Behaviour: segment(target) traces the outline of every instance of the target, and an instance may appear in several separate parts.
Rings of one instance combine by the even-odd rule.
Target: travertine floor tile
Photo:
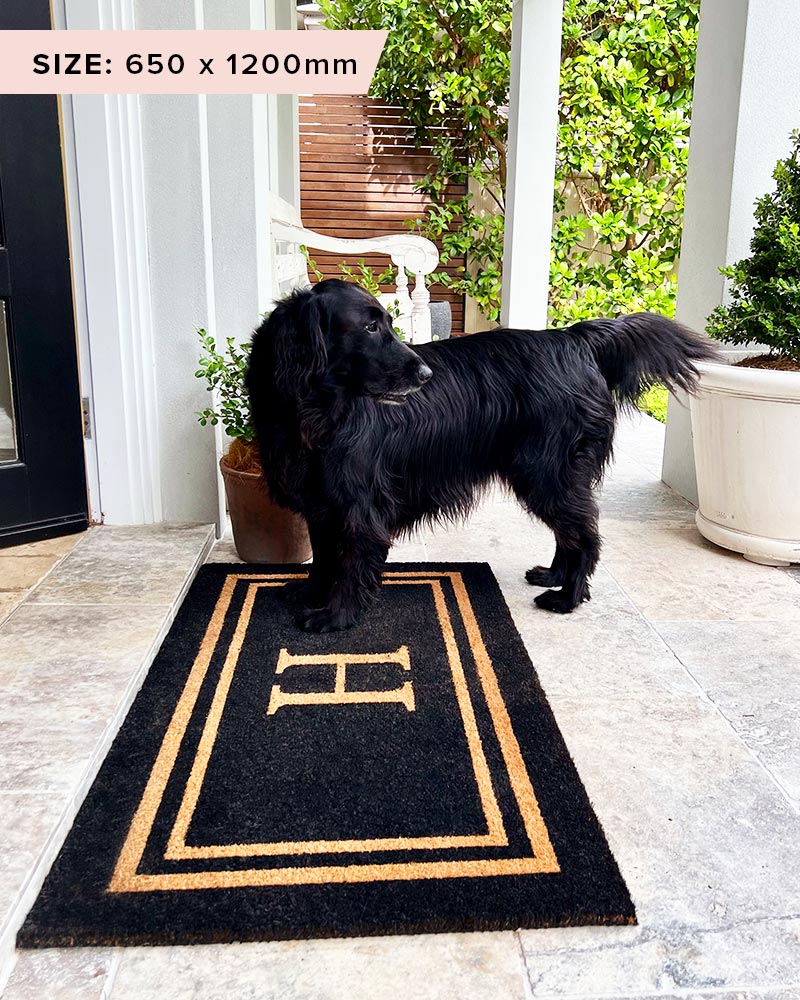
[[[621,414],[617,423],[614,446],[617,461],[634,462],[649,473],[650,477],[660,480],[663,461],[664,437],[665,430],[664,425],[644,413],[627,411]]]
[[[90,529],[88,535],[61,565],[30,595],[29,600],[33,603],[123,605],[172,604],[181,589],[187,573],[197,560],[198,549],[211,542],[212,532],[208,525],[166,525]]]
[[[681,989],[732,988],[744,983],[778,987],[800,980],[800,869],[796,863],[800,819],[712,706],[693,698],[660,698],[649,704],[640,699],[590,701],[555,698],[555,714],[636,904],[639,928],[578,928],[567,931],[521,931],[534,996],[624,995]]]
[[[800,621],[800,584],[788,574],[749,562],[739,555],[714,546],[702,538],[695,528],[662,528],[647,524],[637,525],[607,517],[603,520],[603,531],[606,543],[602,564],[650,620],[773,620]]]
[[[2,995],[3,1000],[106,1000],[105,989],[114,954],[109,950],[81,949],[48,950],[20,952],[16,965],[6,988]]]
[[[8,555],[12,550],[0,550],[0,593],[12,591],[26,591],[33,587],[58,561],[60,557],[54,554],[30,555]]]
[[[523,968],[516,939],[510,933],[455,934],[238,945],[124,950],[110,1000],[264,1000],[449,1000],[463,997],[472,1000],[524,1000]],[[164,993],[167,981],[171,992]]]
[[[24,591],[11,591],[9,592],[0,592],[0,623],[8,617],[21,602],[25,593]]]
[[[536,672],[548,696],[568,696],[584,698],[650,698],[665,694],[699,697],[700,688],[665,643],[628,603],[613,584],[600,585],[609,578],[598,572],[592,602],[568,616],[551,615],[533,606],[532,599],[538,591],[517,582],[506,587],[505,594],[516,625],[525,642]]]
[[[2,554],[12,556],[32,556],[53,555],[62,557],[71,551],[74,546],[85,537],[84,531],[73,534],[9,547],[2,550]]]
[[[34,716],[34,720],[18,719],[0,721],[0,791],[68,792],[76,790],[102,736],[108,720],[98,719],[77,724],[68,718],[61,718],[53,712],[49,720]]]
[[[800,807],[800,621],[778,622],[659,622],[656,627],[670,647],[685,664],[744,741],[781,784],[790,798]]]
[[[620,463],[607,474],[599,495],[601,535],[607,518],[638,524],[646,523],[662,527],[686,527],[694,529],[696,509],[657,478],[647,479],[642,476],[640,467],[627,463]]]
[[[671,993],[648,994],[647,996],[626,996],[624,1000],[800,1000],[800,983],[793,987],[776,991],[742,990],[728,991],[728,990],[698,993],[694,992],[677,994]]]
[[[68,791],[58,793],[0,792],[0,928],[5,923],[13,907],[17,895],[37,861],[41,852],[48,841],[67,803]]]
[[[53,722],[81,725],[106,720],[116,708],[128,684],[167,623],[170,609],[168,605],[108,606],[51,605],[26,602],[0,630],[0,679],[3,683],[3,698],[0,702],[0,721],[24,722],[34,736],[38,731],[44,737]],[[0,759],[4,751],[0,741]]]
[[[236,550],[235,545],[232,539],[226,537],[216,542],[207,557],[206,562],[240,563],[242,562]]]
[[[92,528],[50,576],[0,626],[0,916],[0,985],[6,980],[13,957],[14,936],[66,834],[69,825],[171,619],[172,612],[211,541],[210,526],[163,526],[147,528]],[[52,957],[52,975],[57,976],[58,958]],[[40,559],[38,555],[19,556],[20,561]]]

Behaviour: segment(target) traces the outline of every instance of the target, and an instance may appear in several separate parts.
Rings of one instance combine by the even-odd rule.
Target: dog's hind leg
[[[556,551],[550,568],[538,566],[526,572],[526,579],[531,585],[562,589],[550,589],[534,598],[538,607],[558,613],[569,613],[581,603],[590,599],[589,579],[598,562],[601,546],[598,524],[599,511],[592,491],[595,464],[589,456],[583,456],[584,460],[576,463],[558,485],[543,480],[540,475],[516,470],[512,484],[516,494],[531,514],[543,521],[555,533]]]
[[[590,600],[589,579],[596,567],[600,554],[601,542],[597,526],[597,508],[592,496],[582,498],[579,503],[580,513],[575,506],[576,497],[572,496],[568,507],[538,515],[554,530],[557,547],[557,557],[562,560],[563,574],[560,580],[560,589],[547,589],[533,600],[539,608],[559,613],[569,613],[581,603]]]

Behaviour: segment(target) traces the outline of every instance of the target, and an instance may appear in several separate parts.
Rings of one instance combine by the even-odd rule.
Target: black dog
[[[409,348],[394,333],[391,317],[375,298],[355,285],[328,279],[281,302],[254,335],[247,382],[265,476],[272,497],[308,520],[314,562],[299,595],[304,605],[298,624],[318,632],[350,627],[379,592],[382,567],[393,539],[417,523],[460,517],[470,512],[482,487],[496,479],[508,483],[526,509],[553,529],[557,548],[551,567],[534,567],[525,576],[531,585],[551,588],[535,598],[538,607],[565,614],[590,597],[588,581],[599,558],[598,510],[593,494],[611,454],[617,406],[635,401],[646,386],[657,381],[691,390],[697,375],[691,361],[715,357],[713,349],[692,332],[658,315],[645,314],[579,323],[565,330],[537,332],[503,329]]]

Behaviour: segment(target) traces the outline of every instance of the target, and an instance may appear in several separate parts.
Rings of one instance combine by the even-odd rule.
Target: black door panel
[[[57,98],[38,95],[0,95],[0,546],[82,530],[88,522],[80,394]],[[0,12],[0,29],[49,26],[48,0],[4,0]]]

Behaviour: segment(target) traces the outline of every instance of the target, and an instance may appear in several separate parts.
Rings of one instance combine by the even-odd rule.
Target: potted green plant
[[[271,501],[262,473],[244,378],[248,362],[249,346],[238,344],[231,338],[227,338],[225,354],[220,353],[213,337],[200,328],[201,355],[196,377],[203,379],[209,392],[217,392],[214,403],[197,414],[202,426],[221,424],[230,441],[228,449],[220,462],[236,550],[244,562],[265,563],[296,563],[305,561],[312,556],[306,524],[300,516]]]
[[[756,224],[751,243],[751,256],[721,271],[730,280],[729,301],[712,312],[706,329],[711,337],[728,343],[766,347],[734,365],[700,364],[699,392],[691,401],[692,424],[699,493],[698,528],[707,539],[745,555],[750,560],[778,566],[800,561],[800,326],[800,132],[794,132],[790,156],[779,161],[773,173],[777,189],[758,200],[755,211]]]

